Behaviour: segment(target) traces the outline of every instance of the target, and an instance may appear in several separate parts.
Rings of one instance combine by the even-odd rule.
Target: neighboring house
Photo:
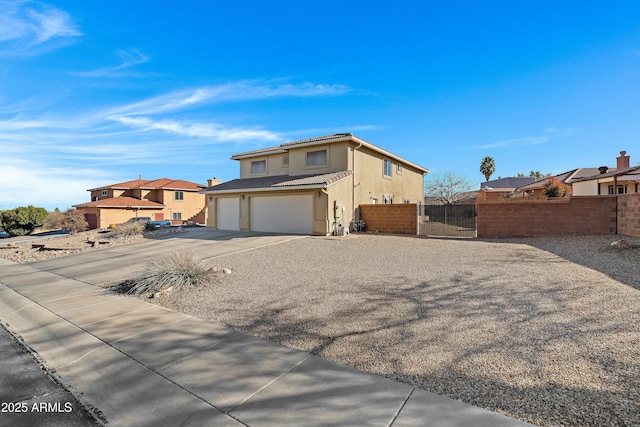
[[[600,168],[600,173],[574,181],[573,184],[573,195],[611,195],[616,194],[639,193],[640,175],[640,166],[630,167],[630,156],[626,155],[626,151],[621,151],[619,157],[617,157],[617,169],[609,169],[605,167]]]
[[[220,229],[323,235],[329,235],[339,224],[348,227],[353,220],[358,219],[358,206],[362,204],[387,203],[420,203],[424,194],[424,176],[428,170],[357,137],[350,133],[343,133],[285,143],[278,146],[233,155],[231,159],[240,161],[240,178],[207,188],[200,193],[207,195],[208,213],[207,226]]]
[[[555,178],[558,182],[565,185],[571,196],[572,192],[572,184],[573,182],[582,178],[592,176],[599,173],[599,168],[577,168],[566,172],[536,181],[532,183],[518,187],[515,192],[522,197],[545,197],[544,191],[546,184]]]
[[[175,224],[181,224],[187,221],[205,223],[205,197],[199,193],[206,186],[187,181],[164,178],[155,180],[136,180],[109,185],[88,190],[91,194],[91,202],[74,205],[75,208],[83,210],[90,228],[105,228],[112,224],[123,223],[134,217],[150,217],[154,220],[170,220]]]
[[[480,183],[480,190],[477,195],[476,201],[496,200],[496,199],[510,195],[519,187],[524,185],[533,183],[536,179],[533,177],[506,177]]]

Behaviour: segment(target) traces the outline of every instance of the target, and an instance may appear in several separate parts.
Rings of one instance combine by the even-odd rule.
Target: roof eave
[[[334,184],[335,182],[328,185],[326,184],[301,185],[291,186],[264,187],[254,188],[245,188],[222,190],[202,190],[198,193],[203,194],[225,194],[238,193],[261,192],[283,191],[290,190],[305,190],[309,189],[314,190],[327,188],[330,185]]]

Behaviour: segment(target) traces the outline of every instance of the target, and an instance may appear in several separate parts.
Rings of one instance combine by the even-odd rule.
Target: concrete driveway
[[[197,228],[187,228],[185,232],[172,234],[156,239],[145,239],[131,244],[74,255],[58,259],[50,259],[29,264],[37,269],[95,285],[109,282],[129,279],[147,263],[151,260],[165,257],[176,251],[190,251],[205,259],[213,259],[222,256],[254,249],[295,239],[305,238],[302,236],[233,231],[225,231],[199,227]]]

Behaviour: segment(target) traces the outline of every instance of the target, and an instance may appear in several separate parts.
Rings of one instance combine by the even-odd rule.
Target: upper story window
[[[397,164],[396,168],[396,172],[399,174],[403,173],[402,172],[402,166],[401,164]]]
[[[262,160],[258,161],[252,161],[251,164],[251,168],[250,173],[253,174],[266,173],[266,160]]]
[[[608,188],[608,194],[612,195],[615,194],[626,194],[627,192],[627,186],[625,185],[618,185],[617,188],[617,193],[614,193],[614,187],[613,185],[609,185]]]
[[[310,151],[306,153],[306,166],[320,166],[327,165],[327,150],[321,150],[317,151]]]
[[[184,199],[184,192],[182,191],[174,191],[174,200],[179,201],[183,201]]]
[[[289,164],[289,153],[285,153],[283,154],[282,155],[282,165],[284,166],[288,166]]]
[[[386,160],[385,158],[383,165],[383,172],[384,176],[391,177],[392,173],[392,163],[390,160]]]
[[[108,196],[108,190],[102,190],[102,196]]]

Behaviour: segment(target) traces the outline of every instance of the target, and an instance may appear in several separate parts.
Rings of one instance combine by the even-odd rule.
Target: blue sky
[[[0,210],[28,204],[61,209],[89,200],[88,188],[144,177],[150,179],[165,177],[205,183],[207,178],[237,179],[239,163],[228,159],[234,153],[330,133],[349,132],[436,172],[455,170],[479,184],[484,178],[478,170],[482,157],[493,156],[497,166],[495,178],[536,171],[560,173],[575,167],[613,166],[620,150],[627,150],[634,165],[640,158],[640,1],[470,1],[448,2],[418,1],[381,2],[219,1],[0,1]]]

